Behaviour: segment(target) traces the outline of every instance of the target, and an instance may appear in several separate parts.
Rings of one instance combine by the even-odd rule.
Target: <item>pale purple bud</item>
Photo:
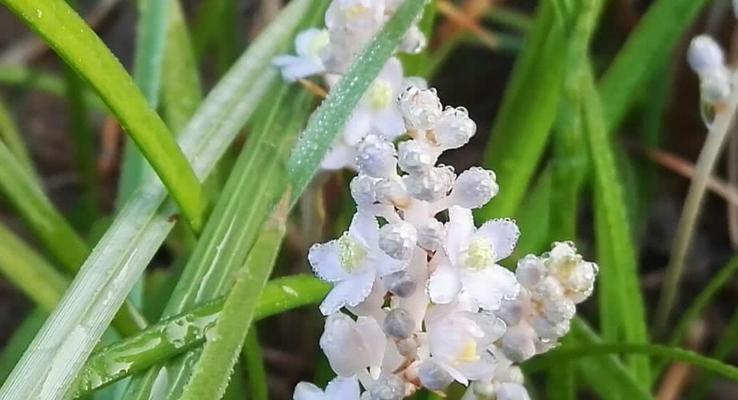
[[[396,154],[394,146],[392,143],[376,135],[367,135],[357,148],[356,163],[360,173],[368,175],[375,178],[386,178],[396,175]]]

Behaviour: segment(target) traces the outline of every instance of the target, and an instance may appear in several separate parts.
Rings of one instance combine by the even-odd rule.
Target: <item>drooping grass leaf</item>
[[[166,198],[166,192],[158,182],[150,182],[143,187],[122,210],[94,250],[57,308],[51,315],[0,391],[0,397],[21,398],[35,398],[42,392],[50,399],[61,398],[70,388],[74,378],[109,323],[115,311],[120,305],[173,226],[176,216],[173,206],[160,207]],[[205,100],[181,135],[180,143],[200,177],[206,177],[218,159],[242,127],[278,75],[270,69],[271,58],[284,49],[285,42],[291,38],[305,11],[310,5],[309,0],[300,0],[291,3],[251,46]]]
[[[218,318],[218,314],[224,304],[225,298],[221,297],[213,301],[197,307],[185,313],[165,319],[136,335],[100,349],[91,356],[80,376],[77,395],[87,394],[99,388],[144,370],[153,365],[164,362],[182,353],[201,345],[205,341],[206,332]],[[329,285],[311,276],[305,274],[273,279],[265,287],[256,305],[254,319],[258,320],[300,307],[317,303],[323,299],[328,292]],[[175,331],[187,333],[181,336],[170,334]],[[124,369],[119,368],[120,364],[127,365]],[[185,326],[186,330],[177,329]]]
[[[118,118],[121,124],[136,143],[168,189],[195,230],[199,230],[201,224],[203,203],[201,185],[191,166],[163,122],[149,105],[126,71],[101,40],[72,8],[62,0],[42,0],[31,2],[23,0],[3,0],[2,3],[42,37],[75,71],[93,87]]]

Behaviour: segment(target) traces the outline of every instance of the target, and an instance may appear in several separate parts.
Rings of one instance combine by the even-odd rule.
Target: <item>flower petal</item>
[[[372,261],[377,272],[380,277],[382,277],[406,269],[411,260],[399,260],[389,256],[381,250],[377,248]]]
[[[475,229],[471,210],[463,208],[457,206],[449,207],[449,221],[446,225],[447,232],[446,235],[445,247],[449,258],[454,266],[459,264],[459,258],[468,245],[471,237]]]
[[[371,291],[367,298],[354,307],[347,307],[351,313],[357,316],[374,316],[382,313],[381,308],[383,306],[387,290],[381,280],[376,280],[374,283]]]
[[[439,304],[447,304],[453,302],[456,298],[461,289],[461,282],[459,278],[459,271],[447,264],[441,264],[431,276],[428,282],[428,293],[432,302]]]
[[[306,382],[301,382],[296,385],[293,396],[293,400],[325,400],[326,396],[322,390],[314,384]]]
[[[483,224],[478,230],[476,234],[484,238],[484,240],[491,244],[496,256],[496,262],[509,256],[513,251],[520,235],[520,230],[514,221],[507,219],[494,219]]]
[[[357,212],[353,218],[349,230],[349,234],[354,238],[360,241],[363,246],[369,251],[373,251],[373,249],[378,248],[379,226],[375,217],[369,214],[359,213]]]
[[[321,168],[328,170],[336,170],[348,167],[353,167],[355,156],[355,148],[347,145],[340,141],[336,144],[335,144],[327,154],[326,154],[321,162]]]
[[[337,312],[329,316],[326,321],[324,331],[319,341],[320,347],[325,354],[332,368],[339,376],[350,377],[366,369],[369,365],[368,353],[369,349],[365,346],[362,338],[357,329],[356,322],[347,315],[340,312]]]
[[[367,270],[355,274],[335,285],[320,306],[321,312],[325,315],[329,315],[334,313],[344,306],[356,306],[366,299],[371,292],[376,276],[375,270]]]
[[[345,378],[337,377],[328,383],[325,393],[325,400],[360,400],[360,390],[358,380],[354,377]]]
[[[349,145],[354,146],[358,145],[361,140],[369,134],[372,120],[372,116],[369,110],[360,106],[355,109],[345,127],[342,136],[343,140]]]
[[[511,298],[517,295],[519,290],[519,286],[513,273],[505,268],[498,265],[478,270],[470,270],[466,269],[461,272],[462,291],[470,297],[480,308],[493,311],[499,309],[503,298]]]
[[[314,272],[319,278],[329,282],[337,282],[349,278],[350,274],[342,267],[340,259],[340,250],[338,240],[333,240],[326,243],[314,244],[310,249],[308,253],[308,259]]]
[[[376,130],[379,135],[388,140],[393,140],[406,132],[403,116],[398,107],[392,106],[388,109],[378,113],[377,117],[372,120],[372,127]]]
[[[370,371],[375,379],[379,376],[387,342],[387,339],[382,329],[376,320],[371,317],[358,317],[356,324],[356,328],[364,342],[364,346],[368,349],[369,365]]]

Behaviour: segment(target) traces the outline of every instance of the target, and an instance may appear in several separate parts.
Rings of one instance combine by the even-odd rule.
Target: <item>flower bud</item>
[[[511,327],[502,339],[501,349],[506,357],[513,362],[522,362],[532,357],[536,354],[536,349],[534,341],[536,340],[535,332],[530,327],[522,325]]]
[[[709,36],[705,35],[701,35],[694,38],[691,42],[689,46],[687,57],[688,62],[692,69],[700,76],[724,68],[724,53],[721,47]]]
[[[404,119],[408,128],[418,130],[429,130],[436,124],[442,113],[442,106],[435,89],[420,89],[416,87],[409,87],[400,95],[399,104]]]
[[[427,359],[418,366],[418,375],[422,385],[429,390],[435,391],[439,391],[443,390],[453,382],[454,378],[433,359]]]
[[[400,260],[407,260],[412,256],[417,240],[417,234],[415,229],[411,224],[404,222],[390,223],[383,226],[379,232],[379,248],[391,257]]]
[[[360,173],[368,175],[377,178],[382,178],[394,176],[397,172],[396,167],[397,160],[394,145],[390,142],[376,135],[367,135],[359,145],[357,149],[356,162]]]
[[[417,340],[414,338],[410,338],[406,339],[403,339],[396,342],[397,349],[400,354],[404,357],[414,357],[417,353],[417,351],[419,346]]]
[[[495,385],[489,380],[478,380],[480,381],[475,381],[470,384],[470,388],[478,399],[487,399],[492,398],[495,394]]]
[[[429,251],[436,251],[442,246],[445,235],[445,227],[442,223],[434,218],[431,218],[417,228],[418,244],[421,247]]]
[[[437,160],[437,152],[433,149],[431,145],[425,142],[416,140],[410,140],[399,143],[398,150],[398,159],[399,167],[404,171],[408,173],[421,173],[428,170],[434,166]]]
[[[447,107],[443,112],[440,118],[434,128],[435,141],[442,149],[455,149],[464,146],[476,132],[476,124],[469,118],[467,110],[463,107]]]
[[[378,181],[375,183],[376,199],[379,203],[391,205],[402,206],[406,204],[409,200],[408,194],[402,182],[396,179],[385,178]]]
[[[376,202],[376,179],[366,175],[358,175],[353,178],[350,184],[350,189],[352,197],[358,206],[370,205]]]
[[[515,274],[517,279],[522,286],[530,289],[539,283],[547,274],[545,266],[540,258],[530,254],[518,261]]]
[[[395,375],[386,375],[382,374],[379,378],[369,389],[370,399],[373,400],[400,400],[404,398],[406,393],[406,384],[402,379]]]
[[[569,321],[567,320],[559,322],[554,322],[542,317],[535,317],[531,319],[530,324],[540,340],[544,342],[549,342],[556,341],[568,333],[570,326]]]
[[[727,99],[731,92],[731,87],[727,71],[716,71],[713,73],[708,73],[702,76],[701,75],[700,90],[702,98],[705,102],[712,104],[718,103]]]
[[[545,318],[553,323],[558,323],[568,321],[572,319],[576,312],[575,303],[565,297],[557,301],[548,301],[543,303],[543,307],[542,314]]]
[[[384,332],[390,337],[397,340],[406,339],[410,338],[413,334],[415,330],[415,322],[409,312],[401,308],[393,309],[386,315],[383,326]]]
[[[382,281],[389,292],[399,297],[405,298],[413,294],[416,290],[417,284],[407,272],[403,270],[382,277]]]
[[[473,167],[463,172],[457,177],[452,194],[454,201],[462,207],[471,209],[481,207],[492,199],[498,192],[499,188],[495,180],[494,172],[477,167]]]
[[[516,298],[517,299],[502,299],[500,309],[495,313],[509,326],[517,325],[521,320],[523,315],[524,309],[523,302]]]
[[[446,196],[453,184],[454,175],[453,168],[443,166],[433,168],[422,174],[410,174],[403,177],[403,181],[409,194],[416,199],[431,202],[437,201]]]

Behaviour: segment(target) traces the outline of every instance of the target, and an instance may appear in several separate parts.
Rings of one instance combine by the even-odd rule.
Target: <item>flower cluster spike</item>
[[[710,105],[715,105],[726,100],[732,91],[730,80],[731,70],[726,66],[724,53],[721,47],[709,35],[699,35],[691,41],[688,52],[688,62],[691,67],[700,78],[700,83],[701,95],[704,102]]]
[[[591,295],[598,267],[594,263],[584,261],[570,242],[555,243],[548,254],[523,257],[515,273],[497,264],[512,254],[520,233],[514,220],[496,219],[475,227],[471,210],[483,206],[499,192],[494,173],[476,166],[457,175],[452,167],[436,164],[440,153],[463,146],[475,134],[476,126],[463,108],[443,108],[435,90],[409,87],[396,100],[402,114],[407,138],[396,145],[382,136],[369,134],[358,144],[355,163],[359,172],[349,185],[358,209],[347,232],[334,240],[312,246],[307,257],[316,275],[334,285],[319,308],[327,318],[320,345],[338,377],[324,391],[309,383],[300,383],[295,390],[295,400],[328,399],[402,399],[423,388],[439,392],[455,381],[469,386],[468,399],[528,399],[519,368],[515,365],[554,347],[567,332],[577,305]]]
[[[296,55],[282,55],[275,58],[274,64],[280,68],[284,79],[294,81],[319,74],[329,88],[333,87],[373,37],[392,16],[401,4],[401,0],[333,0],[325,14],[325,29],[308,29],[298,34],[295,44]],[[387,140],[394,140],[405,132],[402,116],[395,99],[409,85],[425,86],[425,80],[417,77],[405,77],[402,65],[396,57],[391,57],[384,66],[378,77],[372,83],[353,113],[344,130],[322,162],[322,168],[328,170],[357,167],[354,162],[358,145],[368,134],[373,133]],[[415,24],[407,31],[397,51],[407,53],[419,53],[426,45],[426,38]]]
[[[324,389],[303,381],[295,387],[294,400],[400,400],[422,389],[441,392],[454,382],[469,386],[464,399],[528,400],[519,363],[554,347],[568,330],[577,305],[592,293],[597,266],[583,260],[571,243],[555,243],[550,252],[540,256],[527,255],[519,262],[515,274],[498,263],[513,254],[520,232],[513,219],[495,219],[476,227],[471,211],[488,203],[499,191],[494,172],[476,166],[457,174],[453,167],[437,164],[442,152],[465,146],[476,132],[476,125],[464,107],[443,107],[436,91],[417,79],[404,79],[401,63],[392,57],[367,92],[337,143],[322,164],[325,169],[351,167],[358,172],[349,185],[357,210],[347,231],[333,241],[312,245],[307,258],[316,275],[334,286],[319,307],[327,320],[319,343],[337,377]],[[320,73],[329,86],[337,81],[364,46],[394,12],[401,0],[333,0],[327,11],[324,30],[311,29],[297,36],[297,56],[279,56],[275,61],[288,81]],[[415,51],[423,47],[426,40],[415,26],[406,36],[401,51]]]

